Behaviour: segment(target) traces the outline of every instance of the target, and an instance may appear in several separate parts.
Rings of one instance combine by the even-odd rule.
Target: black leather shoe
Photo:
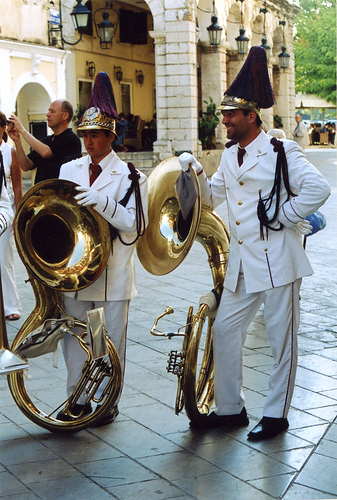
[[[200,419],[190,422],[190,427],[193,428],[207,429],[223,427],[239,427],[248,426],[249,422],[245,408],[243,408],[240,414],[226,415],[218,415],[213,412],[211,414],[203,416]]]
[[[250,431],[248,435],[248,439],[252,441],[258,441],[265,440],[271,438],[288,429],[289,425],[287,418],[281,418],[263,417],[261,421]]]
[[[75,404],[70,410],[73,416],[69,415],[65,410],[65,409],[61,410],[57,415],[57,420],[66,421],[71,421],[80,416],[84,416],[88,415],[92,412],[92,408],[90,403],[82,405],[78,404]]]
[[[93,426],[91,427],[99,427],[112,423],[117,417],[119,413],[118,406],[114,406],[111,411],[100,420],[91,425]],[[96,411],[98,411],[101,407],[101,405],[99,405],[96,407]]]

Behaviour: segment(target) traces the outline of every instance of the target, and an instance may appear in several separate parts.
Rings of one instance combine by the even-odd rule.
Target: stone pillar
[[[197,151],[198,138],[197,119],[197,85],[196,62],[196,31],[194,22],[187,20],[167,21],[165,25],[167,29],[163,32],[149,32],[155,42],[156,74],[157,104],[156,108],[157,116],[157,140],[154,144],[154,155],[159,160],[174,155],[176,151],[184,150]]]
[[[223,98],[223,95],[227,87],[227,77],[226,56],[228,43],[224,43],[219,46],[216,52],[208,45],[204,44],[201,48],[201,77],[202,101],[206,100],[208,103],[210,96],[218,108]],[[221,122],[223,117],[219,114],[219,124],[216,130],[217,148],[223,148],[226,141],[226,132]],[[203,102],[203,110],[207,107]]]

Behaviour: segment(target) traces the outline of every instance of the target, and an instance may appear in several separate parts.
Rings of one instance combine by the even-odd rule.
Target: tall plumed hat
[[[93,130],[107,130],[116,134],[116,122],[118,119],[118,114],[116,110],[116,105],[111,81],[109,75],[105,72],[101,72],[97,74],[92,92],[86,109],[77,130],[78,135],[81,136],[84,131]]]
[[[233,82],[224,94],[224,98],[219,109],[222,110],[240,109],[247,110],[254,110],[260,117],[260,108],[270,108],[275,103],[274,96],[269,77],[266,53],[265,48],[258,46],[252,46],[245,62],[237,76]]]

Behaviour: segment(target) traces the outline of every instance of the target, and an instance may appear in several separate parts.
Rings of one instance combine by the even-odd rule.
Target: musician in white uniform
[[[230,250],[223,290],[214,325],[215,398],[216,410],[199,422],[191,422],[190,426],[204,428],[245,426],[249,423],[245,407],[242,371],[243,367],[242,350],[248,327],[262,303],[264,304],[264,318],[273,356],[273,362],[269,382],[269,390],[265,401],[262,421],[249,433],[248,438],[256,441],[270,438],[287,429],[289,424],[287,417],[294,387],[297,362],[297,333],[299,325],[299,292],[302,278],[313,273],[302,243],[301,235],[310,233],[311,225],[304,219],[322,205],[330,194],[330,188],[323,176],[308,162],[301,149],[294,141],[280,141],[265,134],[260,128],[260,109],[272,107],[274,99],[269,79],[265,51],[260,47],[252,47],[244,66],[233,83],[225,93],[221,108],[223,123],[227,129],[227,137],[232,141],[227,143],[217,172],[208,181],[199,162],[190,153],[183,153],[179,158],[183,171],[193,165],[198,175],[203,203],[214,208],[226,199],[228,207],[230,230]]]
[[[85,322],[87,311],[95,308],[104,307],[106,328],[118,353],[124,375],[127,324],[130,299],[137,296],[135,280],[135,269],[133,256],[136,236],[143,232],[147,224],[147,177],[135,169],[130,170],[127,164],[118,158],[111,146],[116,134],[116,122],[118,118],[110,79],[106,73],[99,73],[96,78],[94,88],[82,121],[78,128],[78,134],[82,136],[88,155],[65,164],[61,168],[59,178],[72,181],[80,185],[77,189],[81,192],[75,197],[81,206],[91,206],[110,223],[112,229],[118,231],[120,237],[113,238],[113,248],[106,267],[100,277],[88,287],[77,292],[64,294],[64,307],[67,314]],[[78,382],[86,356],[76,340],[70,336],[65,336],[63,350],[68,372],[67,391],[69,397]],[[94,409],[89,405],[84,406],[83,401],[80,400],[72,414],[89,413]],[[117,417],[118,409],[116,405],[100,424],[110,423]],[[58,419],[69,420],[69,416],[61,411],[58,415]]]
[[[0,237],[4,233],[11,224],[14,218],[14,214],[11,206],[11,202],[8,195],[7,190],[4,183],[4,170],[0,168]]]

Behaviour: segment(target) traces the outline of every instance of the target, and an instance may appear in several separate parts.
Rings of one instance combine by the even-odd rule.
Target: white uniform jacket
[[[224,150],[218,170],[208,182],[204,173],[199,178],[203,203],[213,208],[227,199],[230,229],[230,250],[224,286],[231,291],[235,292],[241,263],[245,280],[246,292],[251,293],[285,285],[313,273],[312,269],[302,244],[302,239],[295,230],[295,225],[317,210],[326,200],[330,193],[330,188],[325,179],[306,158],[298,145],[293,141],[283,140],[288,166],[290,187],[293,193],[299,195],[287,201],[287,193],[282,181],[278,219],[285,227],[280,231],[268,230],[268,239],[264,227],[264,239],[260,239],[260,224],[257,213],[260,189],[262,198],[267,198],[273,186],[277,156],[270,142],[270,138],[262,130],[258,137],[245,148],[246,152],[242,166],[238,166],[237,155],[238,144]],[[274,214],[276,196],[274,196],[272,208],[267,212],[270,220]],[[277,221],[273,226],[280,227]]]
[[[4,186],[4,182],[2,179],[2,187],[0,197],[0,235],[11,225],[13,221],[14,215],[11,205],[11,204],[7,191],[6,187]]]
[[[120,160],[113,151],[99,163],[103,170],[91,187],[103,195],[102,202],[93,207],[105,219],[118,230],[123,241],[129,242],[133,241],[136,235],[136,207],[134,190],[125,208],[117,202],[123,199],[132,181],[128,177],[130,172],[126,163]],[[116,238],[113,242],[113,251],[109,258],[107,266],[99,278],[90,286],[75,293],[79,300],[102,301],[114,301],[131,299],[137,295],[135,279],[135,269],[133,255],[135,245],[125,246]],[[59,178],[72,181],[84,187],[89,187],[89,167],[91,160],[89,155],[62,165]],[[147,202],[148,198],[147,187],[147,179],[145,175],[140,173],[139,183],[145,220],[147,226]],[[66,293],[71,297],[75,297],[74,293]]]

